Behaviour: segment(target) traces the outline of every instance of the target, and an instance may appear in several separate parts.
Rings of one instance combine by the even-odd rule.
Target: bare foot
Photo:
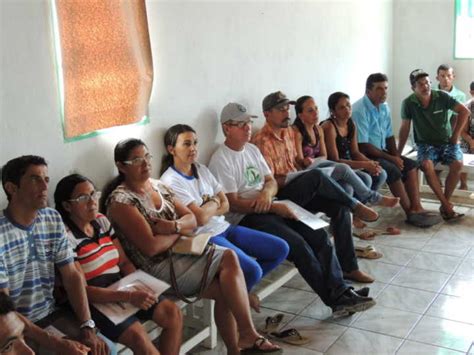
[[[362,221],[362,220],[355,216],[353,218],[353,226],[356,228],[362,229],[368,226],[367,225],[367,224]]]
[[[258,296],[254,293],[249,293],[248,298],[249,296],[249,303],[251,308],[258,313],[260,313],[260,300]]]
[[[382,198],[378,201],[377,205],[379,205],[385,207],[394,207],[398,205],[400,198],[396,197],[386,196],[382,196]]]
[[[360,270],[354,270],[348,273],[344,272],[343,274],[344,278],[350,280],[362,283],[371,283],[375,281],[375,279],[370,275]]]
[[[377,212],[370,208],[359,202],[353,210],[353,212],[354,216],[359,218],[364,221],[369,222],[373,222],[377,220],[378,220],[379,216]]]

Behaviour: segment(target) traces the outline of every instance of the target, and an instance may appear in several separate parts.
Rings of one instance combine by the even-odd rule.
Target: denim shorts
[[[449,165],[457,160],[462,162],[463,158],[463,155],[459,144],[446,144],[438,146],[435,146],[427,144],[417,144],[417,161],[420,163],[425,160],[431,160],[435,165],[440,162],[444,165]]]

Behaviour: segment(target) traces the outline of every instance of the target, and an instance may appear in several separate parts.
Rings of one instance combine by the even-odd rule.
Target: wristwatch
[[[86,329],[93,330],[95,332],[97,332],[97,330],[95,322],[91,319],[89,319],[80,325],[80,330]]]

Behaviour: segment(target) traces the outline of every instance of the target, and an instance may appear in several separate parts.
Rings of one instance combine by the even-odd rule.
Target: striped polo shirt
[[[105,287],[120,279],[119,258],[118,250],[113,243],[113,239],[115,239],[115,233],[108,220],[103,214],[98,214],[95,220],[91,222],[94,230],[94,234],[91,238],[76,226],[73,223],[68,230],[68,238],[73,251],[75,260],[80,264],[89,285],[100,287]]]
[[[55,279],[55,266],[60,267],[73,262],[72,251],[69,246],[61,217],[57,211],[51,208],[39,209],[35,220],[31,225],[26,227],[17,224],[10,219],[6,211],[0,212],[0,288],[8,289],[17,310],[26,317],[35,322],[51,314],[54,310],[54,304],[53,291]]]

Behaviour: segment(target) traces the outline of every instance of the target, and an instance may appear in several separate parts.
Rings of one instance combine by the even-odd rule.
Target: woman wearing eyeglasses
[[[215,321],[226,346],[229,354],[250,353],[280,353],[281,348],[271,343],[257,332],[251,318],[250,308],[244,278],[235,253],[231,250],[218,247],[208,249],[200,256],[169,253],[171,248],[181,235],[192,234],[196,226],[196,220],[192,212],[175,198],[171,190],[159,180],[151,179],[151,158],[147,146],[141,140],[132,138],[119,142],[114,149],[114,159],[120,174],[106,186],[101,202],[101,210],[106,211],[121,241],[125,251],[135,266],[166,282],[175,284],[168,292],[173,295],[183,297],[200,296],[215,300]]]
[[[212,233],[213,236],[210,241],[218,245],[232,249],[238,256],[240,265],[243,271],[248,291],[265,275],[276,267],[286,258],[289,251],[288,244],[282,239],[267,233],[240,226],[230,225],[225,219],[223,215],[229,211],[229,204],[221,185],[217,181],[207,167],[197,162],[198,152],[198,142],[196,133],[193,128],[187,125],[177,124],[168,129],[164,137],[164,142],[167,153],[163,156],[161,180],[172,188],[177,198],[193,212],[196,217],[198,228],[195,233]],[[250,294],[250,303],[255,310],[259,312],[259,300],[255,294]]]
[[[154,295],[150,292],[143,290],[124,291],[107,289],[108,286],[136,270],[134,266],[127,257],[108,220],[104,215],[98,213],[98,199],[101,195],[96,190],[91,180],[79,174],[72,174],[61,179],[56,188],[54,195],[56,209],[59,211],[67,228],[68,238],[73,250],[78,269],[84,274],[87,284],[86,288],[89,302],[93,303],[128,302],[141,309],[137,314],[116,325],[91,305],[91,314],[98,327],[104,335],[113,341],[124,344],[137,354],[178,354],[181,342],[182,332],[182,318],[180,309],[175,303],[164,299],[157,303]],[[159,338],[159,352],[149,338],[147,333],[142,326],[138,319],[151,319],[164,329]]]

